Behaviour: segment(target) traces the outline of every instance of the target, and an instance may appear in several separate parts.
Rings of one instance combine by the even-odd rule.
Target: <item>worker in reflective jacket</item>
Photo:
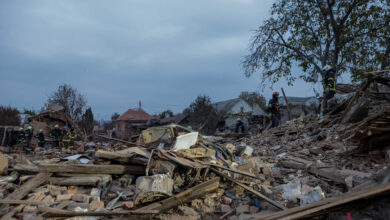
[[[26,144],[24,150],[26,155],[27,154],[31,154],[32,149],[31,146],[31,142],[33,135],[33,133],[32,126],[28,125],[25,130],[24,132],[25,136],[24,139],[25,137]]]
[[[69,134],[70,144],[70,148],[73,149],[74,149],[74,142],[77,137],[77,133],[74,125],[71,125],[70,128]]]
[[[334,97],[334,96],[336,92],[336,71],[328,65],[327,65],[323,68],[324,76],[323,80],[324,94],[322,106],[322,113],[325,114],[329,112],[330,110],[328,103],[329,100]]]
[[[59,145],[60,141],[62,141],[62,132],[60,128],[59,129],[59,125],[55,124],[57,125],[55,125],[53,130],[51,130],[51,134],[50,135],[53,141],[54,145],[55,148],[59,148],[60,152],[61,151],[61,147]]]
[[[271,119],[272,123],[271,127],[274,127],[279,126],[280,120],[279,104],[278,100],[279,96],[279,93],[278,92],[274,92],[272,95],[272,99],[269,102],[268,109],[268,113]]]
[[[40,129],[38,133],[35,137],[36,139],[37,137],[38,142],[38,146],[42,148],[44,148],[45,142],[45,136],[43,130],[44,129]]]
[[[65,150],[69,150],[70,146],[70,132],[68,127],[66,126],[64,126],[63,133],[63,139],[62,137],[63,146]]]
[[[17,140],[18,144],[23,143],[25,139],[25,136],[23,127],[20,127],[17,134]]]

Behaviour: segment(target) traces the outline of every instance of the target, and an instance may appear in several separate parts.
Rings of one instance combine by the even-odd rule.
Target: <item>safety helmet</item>
[[[59,127],[57,123],[54,127],[57,128]]]
[[[237,118],[237,121],[241,121],[241,118]]]
[[[73,125],[71,125],[71,128],[74,129],[76,127]]]
[[[32,129],[32,126],[30,125],[26,128],[30,130]]]
[[[22,131],[23,129],[23,127],[21,127],[20,126],[19,131]]]
[[[65,126],[62,128],[67,129],[68,129],[68,126]]]
[[[39,133],[42,133],[43,131],[43,129],[41,129],[40,128]]]
[[[272,96],[275,97],[279,97],[279,93],[277,92],[273,92]]]
[[[326,65],[323,67],[323,71],[328,71],[332,68],[331,67],[330,65]]]

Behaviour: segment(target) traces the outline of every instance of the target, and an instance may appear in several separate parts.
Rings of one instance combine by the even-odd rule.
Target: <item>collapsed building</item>
[[[221,115],[222,120],[218,121],[217,129],[220,131],[234,131],[236,123],[239,118],[243,123],[245,127],[259,128],[263,126],[263,118],[267,116],[267,114],[258,104],[254,103],[252,105],[243,99],[239,98],[234,98],[236,99],[232,99],[214,103],[213,106],[219,115]]]
[[[1,170],[5,170],[0,178],[0,192],[2,197],[0,211],[2,219],[21,218],[50,218],[89,217],[93,219],[103,219],[123,217],[135,219],[226,219],[230,220],[245,219],[300,219],[305,218],[328,219],[389,219],[390,167],[390,99],[389,95],[390,79],[376,74],[367,74],[361,85],[351,90],[347,88],[343,95],[335,99],[331,112],[323,116],[312,114],[290,120],[281,126],[243,137],[206,136],[186,127],[173,124],[149,128],[142,131],[136,142],[111,139],[105,143],[91,142],[69,155],[56,152],[49,156],[37,151],[35,156],[26,156],[12,152],[2,156],[8,160]]]

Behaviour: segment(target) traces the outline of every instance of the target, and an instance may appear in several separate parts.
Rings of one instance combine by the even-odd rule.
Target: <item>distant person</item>
[[[269,102],[268,109],[268,113],[271,119],[272,124],[271,126],[272,128],[278,126],[279,126],[280,122],[279,101],[278,103],[279,94],[278,92],[274,92],[272,95],[272,99]]]
[[[237,120],[235,131],[237,133],[245,133],[245,129],[244,124],[239,117]]]
[[[50,135],[53,141],[54,145],[55,148],[59,148],[60,151],[61,149],[59,145],[60,145],[60,141],[62,141],[62,132],[58,125],[57,124],[53,127],[55,128],[52,130]]]
[[[324,76],[323,80],[324,94],[322,106],[322,113],[325,114],[329,112],[330,110],[328,103],[329,100],[334,97],[334,96],[336,92],[336,71],[328,65],[327,65],[323,68]]]
[[[72,125],[70,126],[69,137],[70,142],[69,144],[71,149],[74,149],[74,142],[77,138],[77,133],[74,125]]]
[[[44,129],[40,129],[38,133],[35,137],[36,137],[38,141],[38,145],[39,147],[44,148],[45,144],[45,136],[43,130]]]
[[[70,131],[68,127],[69,126],[64,126],[62,136],[62,140],[63,146],[65,150],[69,150],[70,148],[70,142],[71,140],[70,135],[71,137]]]
[[[25,135],[24,136],[26,143],[24,150],[26,155],[32,154],[31,153],[32,149],[31,146],[31,142],[33,135],[33,133],[32,126],[28,125],[25,130],[24,133]]]
[[[20,127],[17,133],[17,143],[19,144],[23,143],[25,139],[25,135],[23,127]]]

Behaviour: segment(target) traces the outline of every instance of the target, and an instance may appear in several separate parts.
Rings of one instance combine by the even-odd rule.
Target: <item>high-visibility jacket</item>
[[[274,97],[269,101],[268,108],[268,113],[270,117],[273,116],[278,116],[280,114],[279,111],[279,105],[278,98]]]
[[[60,141],[62,138],[62,131],[58,128],[54,128],[51,132],[50,136],[56,141]]]
[[[324,82],[323,80],[324,88],[329,90],[330,91],[336,92],[336,71],[332,69],[330,69],[325,73]]]

